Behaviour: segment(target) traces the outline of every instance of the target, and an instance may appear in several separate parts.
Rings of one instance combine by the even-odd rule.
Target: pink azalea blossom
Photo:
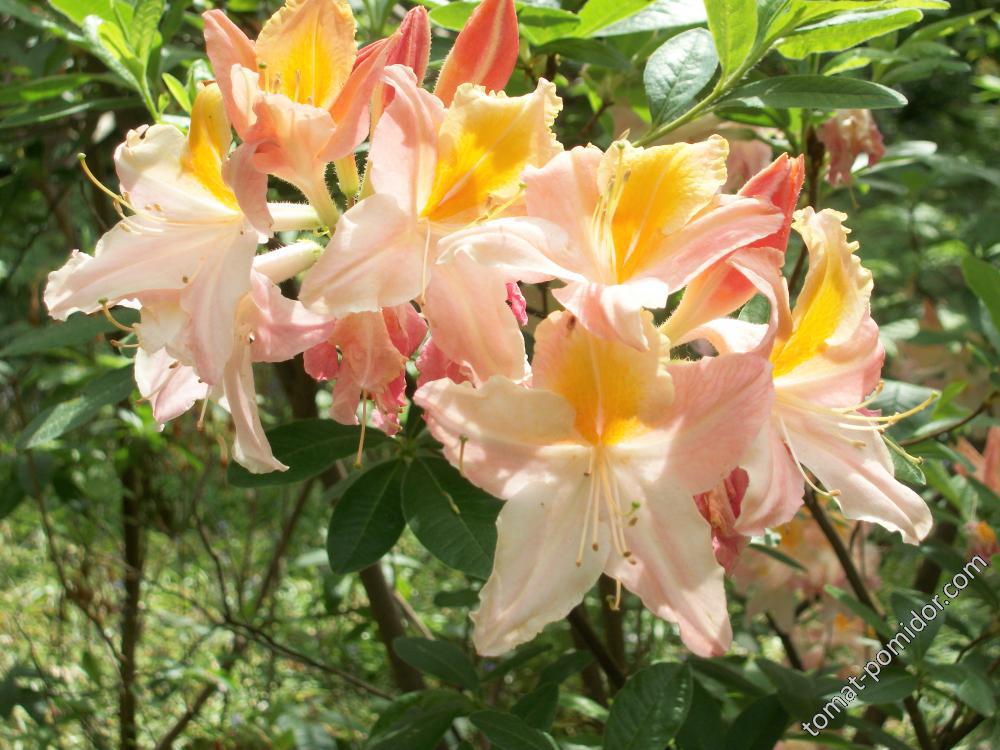
[[[858,244],[848,242],[842,214],[828,209],[817,213],[808,207],[797,213],[794,226],[803,237],[810,257],[809,269],[794,310],[789,308],[787,287],[776,271],[773,250],[754,249],[741,252],[728,262],[742,271],[771,301],[771,322],[764,326],[723,317],[687,334],[687,340],[704,336],[721,352],[751,351],[768,356],[773,366],[775,407],[769,424],[741,463],[750,476],[746,507],[757,511],[742,513],[737,525],[747,535],[790,519],[800,503],[804,481],[820,494],[835,497],[847,518],[875,522],[900,533],[907,542],[916,543],[928,533],[932,520],[926,504],[918,494],[894,478],[892,460],[879,428],[898,420],[902,415],[883,418],[864,410],[865,398],[877,388],[884,354],[869,307],[872,278],[855,254]],[[803,469],[811,471],[826,489],[815,486]]]
[[[851,173],[855,162],[862,153],[867,156],[867,166],[872,167],[881,160],[885,152],[882,136],[874,118],[869,110],[861,109],[839,111],[820,128],[818,138],[825,146],[830,156],[829,172],[827,178],[832,186],[847,185],[851,184]]]
[[[534,282],[557,277],[567,284],[552,293],[591,332],[641,349],[649,345],[641,320],[643,308],[664,308],[669,295],[733,251],[781,228],[782,213],[768,201],[718,194],[726,179],[727,141],[717,136],[701,143],[637,148],[624,141],[615,142],[605,154],[595,147],[580,147],[559,155],[543,167],[524,171],[526,218],[518,217],[493,220],[458,233],[447,239],[444,259],[461,254],[503,273],[506,279]]]
[[[592,335],[569,313],[557,312],[537,326],[531,388],[496,375],[478,387],[439,379],[420,388],[414,400],[424,408],[430,432],[444,444],[445,455],[469,480],[506,502],[497,523],[499,537],[493,572],[481,592],[474,637],[478,652],[496,656],[533,637],[548,623],[565,616],[604,571],[640,597],[657,616],[679,623],[683,642],[698,655],[721,654],[732,636],[726,612],[722,569],[714,557],[711,529],[696,507],[693,496],[710,490],[734,467],[771,407],[767,363],[753,355],[732,355],[666,364],[667,345],[656,333],[647,312],[643,324],[650,346],[643,351]]]
[[[526,166],[541,165],[561,150],[550,129],[560,104],[552,84],[541,80],[533,93],[517,97],[493,94],[467,84],[461,87],[447,110],[438,98],[418,87],[412,71],[396,65],[386,68],[385,79],[397,92],[376,128],[370,152],[370,194],[344,214],[325,254],[304,280],[300,298],[315,311],[338,318],[354,313],[373,312],[418,300],[437,347],[450,359],[482,381],[495,373],[521,380],[527,373],[523,338],[508,301],[507,279],[464,258],[441,261],[440,243],[453,233],[505,209],[518,200],[520,175]]]

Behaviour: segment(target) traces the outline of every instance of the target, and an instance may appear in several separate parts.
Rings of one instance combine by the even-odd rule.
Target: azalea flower
[[[979,453],[971,443],[963,437],[959,439],[956,446],[958,451],[972,466],[972,476],[996,494],[1000,494],[1000,427],[989,427],[983,452]],[[969,473],[965,466],[960,463],[956,463],[955,468],[958,473],[963,474]]]
[[[374,425],[392,436],[400,429],[398,414],[405,405],[405,364],[425,338],[427,325],[410,303],[380,311],[355,313],[337,321],[326,341],[306,351],[304,361],[306,371],[317,380],[336,380],[330,414],[333,419],[343,424],[358,424],[357,409],[359,401],[373,400],[376,410],[372,416]],[[342,357],[338,358],[338,346]]]
[[[230,132],[218,86],[210,85],[198,92],[191,114],[191,125],[187,137],[173,126],[157,125],[131,130],[114,155],[123,194],[114,200],[132,212],[99,239],[93,257],[76,250],[62,268],[50,274],[44,297],[51,316],[62,321],[75,312],[91,313],[156,290],[175,290],[179,307],[191,323],[183,328],[184,346],[203,381],[213,385],[219,382],[234,347],[231,335],[238,303],[250,290],[250,271],[258,243],[274,229],[279,207],[265,204],[266,178],[249,164],[249,152],[241,147],[230,154]]]
[[[770,357],[776,395],[771,420],[741,464],[749,473],[748,505],[760,510],[760,516],[739,521],[745,534],[792,517],[802,497],[803,481],[819,494],[835,498],[848,518],[875,522],[900,533],[911,544],[926,536],[933,520],[923,498],[894,478],[892,461],[880,431],[907,413],[883,417],[865,410],[865,398],[876,389],[885,355],[868,308],[873,279],[854,253],[859,245],[847,241],[848,230],[843,227],[844,215],[829,209],[816,213],[809,207],[798,212],[793,226],[804,238],[810,259],[809,270],[793,311],[789,306],[786,284],[777,273],[773,255],[766,248],[744,251],[727,261],[750,278],[771,301],[771,322],[764,326],[724,317],[685,334],[684,340],[705,337],[721,352],[750,351]],[[802,469],[807,468],[827,489],[820,489]]]
[[[782,221],[781,212],[767,201],[718,194],[726,179],[727,143],[715,135],[704,142],[640,148],[618,140],[604,153],[592,146],[575,148],[552,159],[543,167],[524,170],[525,204],[530,222],[521,217],[496,219],[449,237],[442,260],[461,253],[480,264],[499,269],[508,280],[540,281],[557,277],[567,284],[552,293],[591,332],[642,349],[652,344],[644,335],[642,309],[665,307],[669,295],[734,250],[778,230]]]
[[[282,296],[278,284],[303,270],[315,260],[319,248],[310,242],[257,256],[249,273],[250,289],[238,302],[235,318],[227,333],[232,342],[221,380],[211,387],[201,378],[198,369],[177,357],[186,315],[181,306],[179,292],[159,292],[143,297],[140,323],[135,326],[139,344],[135,363],[137,383],[141,394],[152,406],[154,418],[160,426],[190,409],[196,401],[208,398],[219,403],[232,415],[235,431],[233,458],[252,473],[288,470],[286,466],[273,457],[257,411],[252,362],[284,362],[328,337],[334,322],[305,310],[301,303]]]
[[[827,179],[832,186],[847,185],[851,184],[851,173],[855,162],[861,154],[866,154],[868,167],[874,166],[881,160],[885,152],[882,136],[875,120],[870,111],[865,109],[853,109],[839,111],[822,125],[817,136],[826,148],[831,157]]]
[[[640,597],[656,615],[678,623],[684,643],[698,655],[720,654],[731,641],[721,566],[715,561],[709,524],[701,517],[692,497],[713,487],[733,468],[770,409],[771,394],[767,363],[753,355],[729,355],[692,362],[664,363],[669,345],[658,336],[647,312],[642,318],[649,347],[643,351],[592,335],[572,314],[557,311],[537,327],[530,389],[496,375],[478,387],[439,379],[419,389],[414,401],[425,410],[429,430],[444,446],[445,456],[472,482],[506,502],[497,522],[498,539],[493,572],[480,594],[481,606],[474,615],[476,650],[485,655],[498,655],[535,636],[545,625],[566,615],[604,571]]]
[[[356,25],[348,0],[288,0],[264,25],[254,43],[218,9],[204,12],[206,48],[234,128],[253,153],[253,165],[298,187],[330,228],[340,215],[325,183],[326,164],[348,158],[369,133],[369,103],[394,44],[383,44],[355,65],[357,54],[354,38]]]
[[[315,312],[339,318],[353,313],[372,312],[418,300],[438,348],[480,381],[499,373],[518,380],[527,374],[523,338],[508,303],[507,280],[463,257],[439,263],[441,241],[454,232],[508,208],[519,196],[520,175],[526,166],[541,166],[561,150],[550,129],[560,105],[554,85],[542,79],[531,94],[515,97],[486,93],[480,86],[462,85],[447,110],[438,98],[418,87],[411,70],[396,65],[386,68],[385,79],[396,94],[377,125],[372,141],[370,159],[371,194],[344,214],[326,252],[305,278],[300,297]]]

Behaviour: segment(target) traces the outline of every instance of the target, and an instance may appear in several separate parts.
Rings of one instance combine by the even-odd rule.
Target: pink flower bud
[[[513,0],[484,0],[474,11],[463,29],[459,34],[452,49],[444,63],[434,92],[446,105],[450,104],[458,87],[465,82],[484,86],[488,90],[497,91],[502,90],[508,81],[516,63],[519,45],[517,17]]]

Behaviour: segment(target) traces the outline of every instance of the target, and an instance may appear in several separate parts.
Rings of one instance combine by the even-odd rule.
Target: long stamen
[[[602,486],[604,490],[604,499],[611,527],[613,545],[616,552],[627,558],[631,556],[631,552],[627,548],[627,543],[624,536],[623,525],[621,521],[621,512],[611,487],[605,462],[602,457],[598,470]]]
[[[361,426],[360,432],[359,443],[354,466],[357,469],[362,467],[362,458],[364,447],[367,419],[367,409],[368,401],[366,391],[361,391],[362,411],[360,426]]]
[[[196,424],[196,428],[199,432],[203,430],[205,421],[208,403],[208,399],[206,398],[202,400],[202,404],[198,419]]]
[[[592,510],[595,505],[595,484],[593,472],[594,466],[594,455],[591,451],[589,471],[584,475],[589,479],[587,506],[582,529],[578,546],[578,554],[576,560],[576,566],[580,567],[582,563],[584,547],[591,521]],[[595,517],[593,524],[594,528],[593,549],[597,550],[596,534],[597,520]]]
[[[826,491],[819,488],[809,477],[803,467],[801,462],[798,457],[790,439],[787,429],[783,420],[779,420],[779,424],[787,447],[799,472],[807,485],[818,495],[831,498],[835,498],[841,494],[839,490],[835,490]]]
[[[107,300],[101,300],[101,309],[105,317],[113,326],[122,331],[128,333],[134,333],[136,329],[132,326],[128,326],[118,321],[114,317],[110,311]]]
[[[464,453],[466,444],[469,438],[465,435],[461,435],[459,439],[460,441],[459,460],[459,464],[458,468],[460,475],[464,476]]]

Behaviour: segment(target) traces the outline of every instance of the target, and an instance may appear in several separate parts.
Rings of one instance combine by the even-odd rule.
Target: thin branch
[[[592,627],[585,615],[581,610],[582,603],[570,611],[566,618],[573,629],[579,635],[586,646],[592,653],[613,687],[617,690],[622,688],[626,681],[626,674],[607,649],[600,637]]]
[[[869,592],[842,540],[813,493],[807,490],[804,496],[805,503],[833,549],[858,600],[877,613],[880,618],[885,619],[884,612]],[[902,701],[912,724],[921,750],[935,750],[935,746],[919,706],[913,695],[909,695]]]
[[[805,668],[797,649],[789,634],[780,628],[770,613],[765,613],[766,619],[769,625],[779,638],[784,648],[790,664],[796,671],[805,671]]]
[[[996,397],[997,392],[991,392],[984,399],[976,409],[971,412],[965,417],[950,425],[944,427],[930,434],[899,441],[899,445],[904,447],[914,445],[929,440],[935,439],[959,429],[987,411]]]

